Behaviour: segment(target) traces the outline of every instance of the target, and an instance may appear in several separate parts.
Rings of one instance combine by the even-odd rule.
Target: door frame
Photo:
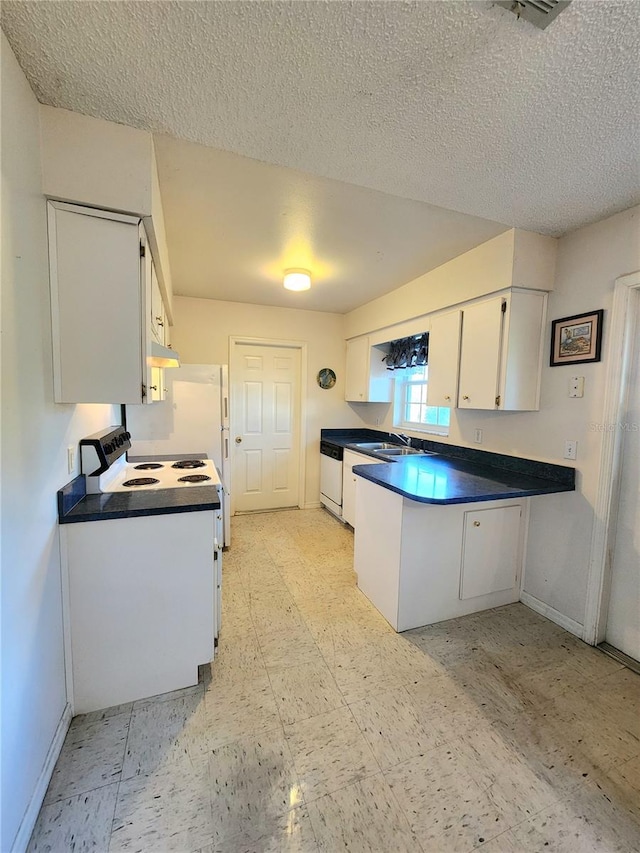
[[[605,636],[613,562],[613,550],[616,527],[624,435],[615,425],[620,421],[626,399],[636,323],[640,324],[640,270],[616,279],[610,320],[608,330],[607,365],[603,425],[602,447],[598,488],[594,510],[594,521],[591,543],[583,639],[594,646],[601,643]]]
[[[306,421],[307,399],[307,343],[303,341],[264,338],[249,336],[229,336],[229,391],[231,404],[229,408],[229,442],[234,431],[234,409],[232,402],[235,395],[234,378],[234,362],[233,355],[237,344],[295,349],[300,350],[300,389],[298,413],[299,417],[299,449],[298,508],[303,509],[305,505],[306,469],[306,434],[307,428]],[[231,515],[235,515],[234,461],[230,452],[231,502]]]

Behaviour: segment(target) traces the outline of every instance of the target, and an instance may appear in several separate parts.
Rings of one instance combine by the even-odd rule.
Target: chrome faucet
[[[411,447],[411,437],[404,434],[390,432],[389,435],[390,437],[394,437],[400,440],[401,443],[408,447]]]

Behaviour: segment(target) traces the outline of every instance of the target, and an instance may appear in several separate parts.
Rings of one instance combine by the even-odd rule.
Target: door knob
[[[236,444],[240,444],[242,442],[242,438],[241,436],[237,436],[235,439]]]

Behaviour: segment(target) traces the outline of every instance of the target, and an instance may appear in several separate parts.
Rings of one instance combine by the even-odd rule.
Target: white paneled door
[[[628,394],[620,423],[614,426],[623,431],[621,476],[612,565],[611,589],[605,639],[608,643],[636,660],[640,662],[640,341],[636,332],[634,349],[628,376]],[[635,301],[636,319],[636,329],[640,328],[640,298]]]
[[[240,512],[275,509],[299,506],[301,348],[293,346],[275,346],[264,344],[232,342],[230,377],[233,393],[232,404],[233,488],[235,512]]]

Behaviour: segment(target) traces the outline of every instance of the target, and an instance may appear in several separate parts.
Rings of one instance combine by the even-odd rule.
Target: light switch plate
[[[75,449],[72,445],[67,448],[68,473],[68,474],[72,474],[75,468]]]
[[[482,444],[483,438],[483,430],[476,427],[475,432],[474,439],[475,443]]]
[[[577,456],[577,440],[566,440],[565,443],[564,458],[571,460],[576,460]]]
[[[575,376],[570,378],[569,383],[569,397],[580,398],[584,396],[584,382],[585,378],[580,376]]]

